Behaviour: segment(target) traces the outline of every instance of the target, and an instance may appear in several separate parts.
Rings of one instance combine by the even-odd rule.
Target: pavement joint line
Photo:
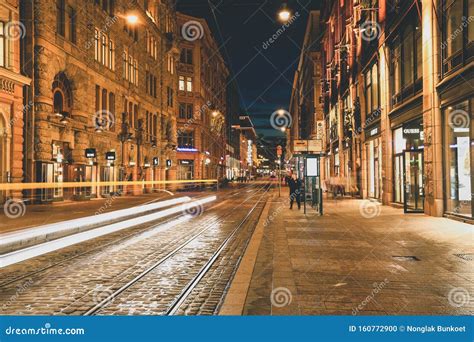
[[[246,249],[239,266],[232,281],[223,303],[219,311],[218,315],[242,315],[244,308],[246,299],[249,289],[253,271],[257,260],[257,256],[264,233],[265,223],[269,214],[272,201],[267,200],[259,220]]]
[[[145,216],[141,216],[131,219],[75,234],[19,250],[5,254],[0,255],[0,269],[13,264],[66,247],[86,241],[108,234],[112,233],[145,223],[154,221],[167,216],[183,211],[183,207],[179,205],[153,214]],[[210,196],[205,198],[190,202],[185,202],[191,205],[203,205],[216,200],[217,196]]]

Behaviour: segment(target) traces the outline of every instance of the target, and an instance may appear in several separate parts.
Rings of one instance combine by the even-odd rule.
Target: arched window
[[[62,92],[58,89],[57,89],[54,91],[53,102],[54,113],[57,114],[62,114],[64,110],[64,101]]]
[[[56,75],[52,84],[53,102],[53,109],[55,114],[60,113],[69,117],[72,106],[72,91],[70,82],[65,74],[62,72]]]

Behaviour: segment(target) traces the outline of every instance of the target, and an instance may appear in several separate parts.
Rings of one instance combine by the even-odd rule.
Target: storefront
[[[382,196],[382,140],[380,136],[380,123],[370,127],[366,131],[366,141],[365,145],[366,163],[366,172],[367,180],[366,185],[367,197],[379,200],[381,200]]]
[[[467,99],[454,103],[443,108],[444,128],[444,165],[445,191],[446,195],[445,200],[445,211],[450,214],[456,215],[469,218],[474,218],[473,202],[472,200],[474,192],[474,181],[473,176],[474,172],[474,114],[473,116],[474,99],[472,96]]]
[[[45,202],[60,201],[64,199],[64,190],[62,184],[63,182],[67,181],[66,174],[68,163],[68,154],[70,157],[69,143],[57,141],[53,141],[51,145],[51,150],[52,156],[51,161],[43,161],[37,163],[37,180],[42,183],[55,184],[55,188],[39,189],[37,195],[37,199],[41,202]]]
[[[393,202],[403,204],[406,212],[424,212],[424,172],[423,161],[424,139],[424,134],[422,118],[421,117],[405,123],[393,130]]]
[[[187,159],[185,160],[178,160],[178,180],[193,180],[194,178],[194,160],[191,160]]]

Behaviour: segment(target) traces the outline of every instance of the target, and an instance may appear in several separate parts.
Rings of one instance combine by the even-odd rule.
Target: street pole
[[[279,157],[279,175],[278,179],[279,183],[279,197],[281,197],[281,157]]]
[[[278,180],[279,188],[279,197],[281,197],[281,173],[282,151],[282,147],[283,146],[279,145],[277,147],[277,152],[279,168]]]

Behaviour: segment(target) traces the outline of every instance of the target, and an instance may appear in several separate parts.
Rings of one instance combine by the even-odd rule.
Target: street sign
[[[294,151],[297,152],[307,152],[308,150],[308,141],[306,140],[294,140]]]
[[[308,140],[308,152],[315,153],[321,153],[323,150],[323,145],[322,140],[318,139],[314,139],[316,140]]]

